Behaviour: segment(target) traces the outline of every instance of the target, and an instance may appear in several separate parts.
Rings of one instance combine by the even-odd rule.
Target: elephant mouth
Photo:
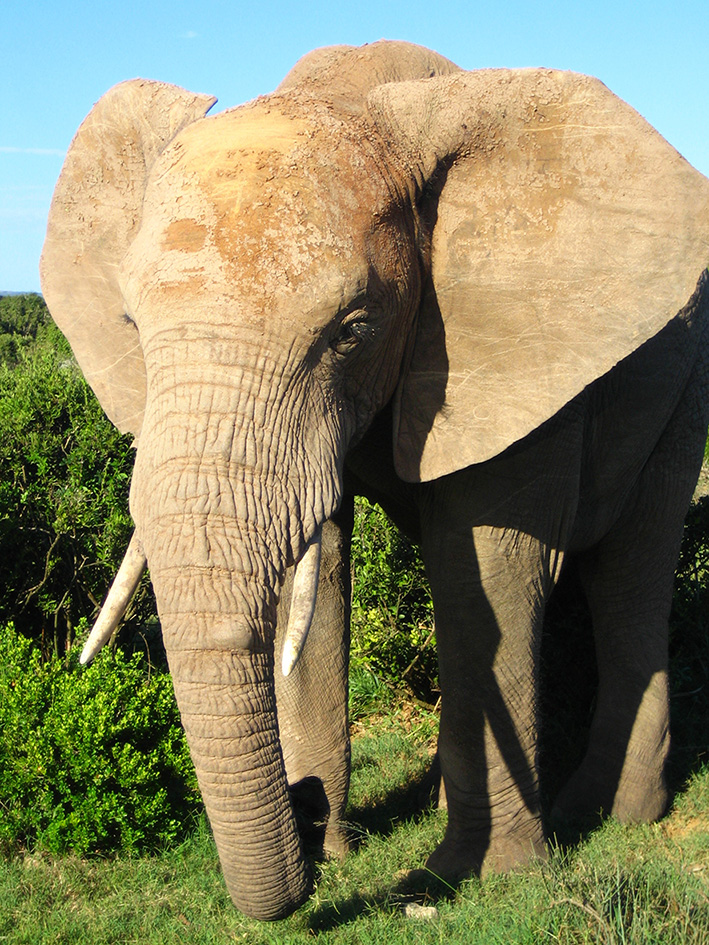
[[[303,556],[296,566],[288,623],[283,647],[281,669],[284,677],[288,677],[297,664],[308,636],[315,609],[320,568],[322,537],[322,531],[319,527],[316,534],[307,547]],[[147,565],[147,561],[140,538],[134,531],[121,564],[80,656],[80,664],[87,664],[98,654],[117,628],[129,605]]]

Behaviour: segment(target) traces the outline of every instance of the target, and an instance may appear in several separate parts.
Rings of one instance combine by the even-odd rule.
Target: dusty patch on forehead
[[[220,181],[231,182],[238,176],[247,177],[264,169],[264,162],[281,161],[309,136],[309,125],[303,120],[287,117],[277,108],[257,103],[252,106],[246,106],[195,122],[182,133],[175,147],[173,156],[187,175],[195,174],[204,186],[208,186],[212,194],[218,194]]]
[[[167,251],[173,250],[191,253],[197,252],[204,246],[208,233],[207,227],[189,218],[176,220],[169,224],[163,235],[161,247]]]
[[[325,295],[329,308],[349,304],[351,293],[367,282],[366,243],[372,226],[371,199],[362,199],[363,188],[376,187],[355,146],[334,136],[327,115],[311,120],[296,108],[284,113],[283,102],[262,101],[195,122],[183,131],[162,156],[147,191],[140,252],[147,266],[159,265],[160,281],[185,285],[187,294],[193,297],[197,271],[210,272],[228,298],[262,311],[288,310],[297,295],[299,319],[308,321],[307,311],[319,312]]]

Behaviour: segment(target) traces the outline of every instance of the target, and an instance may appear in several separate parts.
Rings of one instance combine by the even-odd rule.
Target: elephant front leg
[[[560,567],[560,556],[552,557],[534,538],[495,528],[475,528],[466,535],[459,532],[428,536],[426,556],[436,615],[442,707],[439,741],[439,753],[448,807],[448,823],[445,838],[427,861],[428,870],[450,883],[469,875],[506,870],[545,853],[536,762],[537,738],[537,656],[544,600],[553,582],[551,562]]]
[[[317,855],[327,854],[341,858],[348,848],[344,819],[350,776],[350,748],[347,707],[348,684],[350,594],[349,552],[353,515],[352,499],[346,497],[339,512],[323,526],[321,567],[317,603],[310,631],[299,661],[288,677],[284,678],[280,670],[284,631],[287,625],[292,581],[292,569],[284,586],[279,607],[276,649],[276,694],[280,737],[291,795],[306,846]]]

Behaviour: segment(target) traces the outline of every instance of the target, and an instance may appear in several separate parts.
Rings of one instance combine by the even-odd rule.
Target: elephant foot
[[[590,763],[584,763],[572,777],[557,797],[551,813],[551,828],[562,837],[571,830],[584,832],[596,826],[607,816],[613,816],[622,823],[652,822],[663,816],[669,804],[670,797],[662,774],[653,776],[648,767],[639,768],[635,778],[624,771],[619,783],[610,782],[594,772]]]
[[[323,850],[325,858],[332,859],[342,862],[345,858],[350,849],[350,842],[346,831],[340,823],[332,824],[328,823],[324,839]]]
[[[322,781],[316,777],[307,777],[288,787],[299,833],[305,853],[317,859],[325,859],[330,853],[329,844],[332,844],[333,852],[342,846],[337,837],[338,830],[330,826],[330,805]]]
[[[307,777],[290,786],[289,790],[299,832],[305,852],[316,859],[334,859],[342,861],[349,850],[350,844],[345,827],[341,821],[335,817],[331,809],[322,781],[316,777]]]
[[[471,843],[464,844],[452,837],[446,837],[426,861],[426,872],[444,885],[455,887],[463,880],[472,876],[484,877],[493,873],[500,873],[522,868],[534,860],[546,859],[547,851],[540,827],[536,825],[525,837],[515,833],[500,833],[492,838],[479,844]],[[481,852],[483,846],[487,847]]]

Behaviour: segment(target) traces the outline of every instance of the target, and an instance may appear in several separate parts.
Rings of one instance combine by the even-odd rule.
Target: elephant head
[[[243,912],[276,919],[302,903],[310,883],[288,794],[276,719],[273,659],[276,605],[286,569],[302,559],[341,500],[345,457],[385,406],[392,403],[394,463],[402,479],[421,483],[494,456],[531,431],[671,320],[690,295],[708,257],[709,184],[635,113],[594,79],[544,70],[464,72],[434,53],[402,43],[379,43],[360,49],[339,46],[305,56],[273,94],[212,117],[204,117],[214,100],[159,83],[135,81],[118,85],[95,105],[72,144],[55,193],[42,262],[43,288],[49,307],[111,420],[138,440],[130,504],[153,580],[177,697],[230,893]]]

